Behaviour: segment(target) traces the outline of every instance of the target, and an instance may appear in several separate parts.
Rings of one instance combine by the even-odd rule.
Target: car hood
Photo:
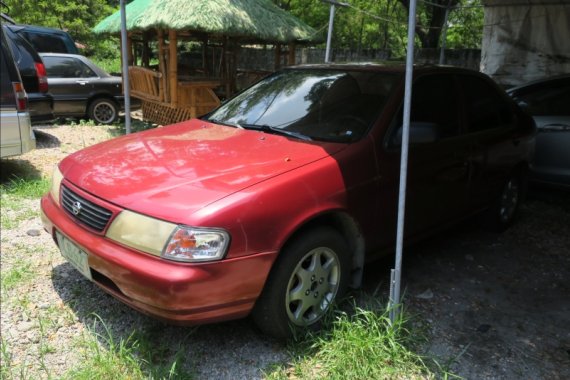
[[[196,119],[190,121],[117,138],[76,152],[62,161],[60,168],[66,180],[85,191],[121,207],[159,218],[181,223],[192,213],[209,204],[265,180],[324,158],[344,148],[345,144],[308,142],[259,132],[218,125]]]

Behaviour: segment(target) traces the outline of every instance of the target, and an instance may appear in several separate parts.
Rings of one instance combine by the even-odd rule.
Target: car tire
[[[117,103],[112,100],[105,98],[99,98],[92,101],[89,106],[88,111],[88,117],[92,120],[99,124],[111,124],[115,122],[118,118],[119,110]]]
[[[526,182],[523,175],[519,173],[512,174],[503,185],[500,196],[496,199],[492,206],[488,209],[486,217],[486,224],[489,229],[496,232],[502,232],[512,225],[518,213],[525,192],[524,190]]]
[[[349,281],[350,267],[350,259],[349,252],[346,242],[336,230],[328,227],[319,227],[306,232],[298,236],[285,247],[276,261],[265,286],[255,305],[252,315],[255,322],[263,332],[277,338],[290,338],[297,332],[306,329],[318,330],[324,316],[330,311],[335,301],[345,293]]]

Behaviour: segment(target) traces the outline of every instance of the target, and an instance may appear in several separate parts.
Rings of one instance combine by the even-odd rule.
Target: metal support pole
[[[325,63],[330,63],[330,52],[332,35],[333,31],[333,27],[335,10],[335,5],[331,3],[330,10],[329,23],[327,39],[325,57]]]
[[[439,64],[442,65],[445,63],[445,58],[446,38],[448,26],[448,16],[451,8],[449,6],[447,7],[446,8],[442,32],[442,38],[440,51]]]
[[[120,0],[121,31],[122,64],[123,82],[124,100],[125,122],[126,134],[130,134],[131,130],[130,103],[130,89],[128,67],[127,44],[126,12],[125,9],[125,0]]]
[[[395,267],[393,270],[393,279],[391,284],[390,305],[390,319],[393,324],[400,312],[400,289],[402,262],[403,241],[404,231],[405,202],[407,175],[410,120],[414,54],[414,49],[416,5],[417,0],[410,0],[408,30],[408,37],[406,61],[404,106],[401,157],[400,173],[398,217],[397,226],[397,237]]]

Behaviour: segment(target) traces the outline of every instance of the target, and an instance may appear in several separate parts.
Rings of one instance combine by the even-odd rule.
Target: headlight
[[[106,234],[107,237],[128,246],[159,257],[169,238],[177,226],[176,224],[166,222],[129,211],[124,210],[116,217],[110,226]]]
[[[178,261],[197,262],[218,260],[224,257],[229,241],[229,237],[228,233],[222,230],[214,229],[202,229],[180,226],[179,225],[172,235],[162,254],[164,258]]]
[[[51,184],[50,193],[53,199],[59,207],[60,203],[60,191],[61,183],[63,179],[63,176],[57,165],[55,165],[53,170]]]
[[[185,262],[198,262],[218,260],[224,256],[230,240],[227,232],[219,229],[206,229],[181,226],[125,210],[116,217],[107,231],[106,236],[111,239],[128,246],[156,256],[160,256],[166,259]]]

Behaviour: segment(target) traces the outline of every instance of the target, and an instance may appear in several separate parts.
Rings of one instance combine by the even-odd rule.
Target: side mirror
[[[411,144],[430,143],[439,140],[441,133],[439,125],[429,122],[411,122],[410,126],[409,143]],[[401,147],[403,126],[399,126],[393,136],[391,140],[391,145]]]

